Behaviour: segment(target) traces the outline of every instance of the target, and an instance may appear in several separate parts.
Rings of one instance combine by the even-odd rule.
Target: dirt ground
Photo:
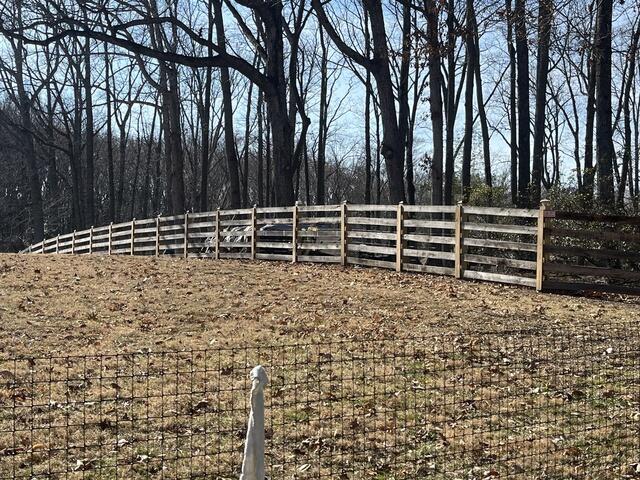
[[[5,358],[19,355],[109,353],[145,349],[158,350],[253,344],[264,338],[269,343],[321,340],[328,337],[339,338],[426,335],[434,331],[470,331],[553,325],[574,329],[586,324],[608,324],[638,320],[640,302],[633,298],[587,298],[555,294],[540,294],[529,289],[457,280],[450,278],[361,268],[266,262],[222,261],[142,257],[23,255],[0,255],[0,355]]]

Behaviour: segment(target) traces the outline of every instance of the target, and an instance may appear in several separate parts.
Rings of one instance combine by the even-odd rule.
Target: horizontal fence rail
[[[270,384],[265,390],[267,478],[274,480],[316,478],[443,479],[528,478],[597,479],[634,478],[640,467],[640,338],[637,327],[596,328],[575,335],[552,330],[436,335],[426,338],[330,341],[321,343],[165,352],[142,351],[110,355],[24,357],[0,360],[0,479],[37,478],[199,478],[230,479],[239,477],[251,385],[247,373],[259,363],[269,372]]]
[[[327,263],[365,266],[452,276],[461,279],[490,281],[542,289],[579,290],[601,290],[640,295],[640,219],[618,215],[591,215],[551,210],[544,200],[539,209],[494,208],[466,206],[364,205],[356,204],[255,208],[192,213],[126,222],[59,235],[32,246],[23,252],[38,253],[178,256],[186,258],[242,259]]]

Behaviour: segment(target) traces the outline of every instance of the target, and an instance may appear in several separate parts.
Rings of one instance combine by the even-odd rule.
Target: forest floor
[[[301,341],[308,342],[331,338],[371,338],[427,335],[437,331],[468,332],[544,326],[563,327],[573,330],[587,324],[598,325],[638,320],[640,300],[632,297],[579,297],[548,293],[541,294],[529,289],[419,274],[398,273],[375,269],[266,262],[219,261],[171,258],[86,256],[0,255],[0,358],[26,354],[86,354],[134,351],[141,348],[157,350],[249,345],[256,342],[277,343]]]

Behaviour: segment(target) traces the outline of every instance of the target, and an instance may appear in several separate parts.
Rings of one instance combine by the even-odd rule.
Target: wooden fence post
[[[89,232],[89,254],[92,254],[93,252],[93,232],[94,228],[95,227],[91,226]]]
[[[188,221],[189,213],[187,210],[184,215],[184,248],[183,255],[186,260],[188,257]]]
[[[400,202],[397,207],[396,222],[396,272],[402,272],[403,250],[404,224],[404,215],[405,215],[403,202]]]
[[[464,208],[462,202],[457,203],[455,213],[455,245],[454,249],[455,261],[454,272],[455,278],[460,279],[464,276],[464,264],[463,260],[464,250]]]
[[[341,237],[340,241],[340,245],[341,265],[346,267],[348,263],[348,213],[347,202],[345,201],[341,204],[340,229],[340,233]]]
[[[219,207],[216,211],[215,222],[215,239],[214,243],[215,251],[215,259],[218,260],[220,259],[220,211]]]
[[[156,229],[155,234],[155,256],[159,258],[160,242],[160,221],[161,215],[158,215],[155,220]]]
[[[134,257],[135,251],[134,241],[135,239],[135,223],[136,219],[134,217],[131,222],[130,235],[130,255]]]
[[[71,254],[74,255],[75,253],[75,244],[76,230],[74,230],[72,234],[71,247]]]
[[[251,239],[251,259],[254,260],[256,259],[256,252],[257,234],[257,230],[256,205],[252,206],[251,215],[252,234]]]
[[[298,223],[299,203],[300,202],[296,201],[292,211],[292,263],[297,263],[297,252],[298,230]]]
[[[55,252],[57,254],[59,254],[59,240],[60,236],[59,233],[56,237],[56,241]]]
[[[110,222],[109,228],[108,231],[108,254],[109,256],[112,255],[112,234],[113,222]]]
[[[539,293],[543,289],[544,277],[544,270],[545,254],[544,250],[545,240],[545,231],[546,211],[550,202],[547,200],[542,200],[540,203],[537,225],[537,250],[536,273],[536,289]]]

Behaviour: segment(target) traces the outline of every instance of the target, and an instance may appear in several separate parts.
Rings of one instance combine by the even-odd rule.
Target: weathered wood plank
[[[258,252],[257,254],[256,252],[256,259],[258,260],[277,261],[284,261],[288,262],[291,261],[291,255],[289,254],[282,254],[262,253]]]
[[[465,262],[479,264],[497,266],[503,266],[533,271],[536,271],[538,262],[515,259],[482,255],[468,254],[464,254],[463,257]]]
[[[537,227],[533,226],[506,225],[496,224],[488,224],[465,222],[463,227],[465,231],[470,231],[487,232],[511,234],[526,235],[537,235]]]
[[[513,275],[509,275],[469,270],[465,270],[463,273],[463,278],[467,279],[488,281],[507,284],[511,284],[529,287],[535,287],[536,282],[535,278],[522,277]]]
[[[294,246],[292,242],[263,242],[259,241],[257,242],[256,243],[256,247],[259,248],[272,249],[270,248],[279,249],[290,249]],[[288,260],[291,260],[290,256]]]
[[[408,241],[419,243],[439,244],[448,245],[455,245],[455,237],[439,236],[435,236],[419,234],[405,234],[404,239]]]
[[[430,214],[434,213],[443,214],[455,214],[455,206],[445,205],[441,206],[429,205],[405,205],[405,211],[408,213],[419,213]]]
[[[393,205],[377,205],[355,204],[348,204],[349,212],[391,212],[395,213],[397,206]]]
[[[455,272],[455,268],[433,266],[413,263],[405,263],[403,267],[405,271],[412,272],[425,273],[441,275],[453,276]]]
[[[341,247],[340,243],[298,243],[298,250],[307,250],[311,251],[312,250],[316,251],[321,250],[333,250],[340,251]]]
[[[348,252],[355,252],[368,253],[390,255],[396,255],[396,247],[392,247],[376,246],[360,244],[354,244],[350,243],[348,246]],[[394,267],[395,269],[395,262]]]
[[[441,259],[446,260],[455,261],[455,252],[447,252],[428,250],[423,250],[406,248],[404,251],[404,256],[414,258],[426,258]]]
[[[396,233],[384,232],[377,232],[357,230],[350,230],[348,233],[348,238],[353,239],[368,239],[381,240],[396,241]]]
[[[341,262],[341,259],[339,255],[298,255],[298,261],[301,262],[324,263],[335,263],[337,264]]]
[[[358,217],[354,217],[350,215],[347,220],[348,225],[371,225],[376,226],[395,227],[396,223],[396,219],[386,218],[380,218]]]
[[[455,221],[444,221],[426,220],[422,220],[410,219],[405,221],[405,226],[412,228],[431,228],[440,229],[455,230]]]
[[[464,238],[463,241],[464,246],[481,247],[507,250],[535,252],[537,251],[537,245],[532,243],[523,243],[498,240],[482,239]]]
[[[464,206],[465,214],[474,215],[498,216],[505,217],[537,218],[539,213],[539,209],[527,209],[507,208],[485,207],[480,207]]]
[[[395,261],[386,261],[369,259],[365,258],[355,257],[348,257],[348,262],[349,264],[366,266],[380,268],[395,270],[396,266]]]

